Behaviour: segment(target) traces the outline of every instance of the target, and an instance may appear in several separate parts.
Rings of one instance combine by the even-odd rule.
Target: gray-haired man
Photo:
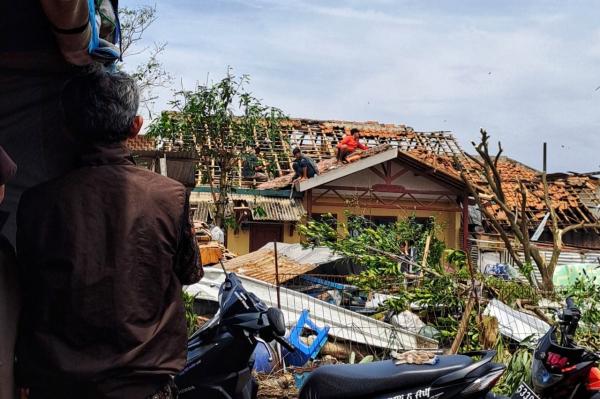
[[[132,78],[122,73],[97,72],[73,79],[64,89],[62,100],[66,123],[81,148],[80,167],[63,176],[30,189],[23,194],[18,210],[17,253],[23,290],[23,308],[17,347],[18,368],[22,386],[30,389],[30,398],[127,398],[170,397],[172,375],[181,370],[185,363],[187,335],[180,285],[196,282],[203,274],[189,217],[189,208],[185,187],[178,182],[135,166],[124,142],[138,134],[143,119],[136,115],[138,104],[138,90]]]

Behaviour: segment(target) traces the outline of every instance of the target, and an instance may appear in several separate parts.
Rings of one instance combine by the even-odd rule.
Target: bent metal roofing
[[[224,263],[225,269],[229,272],[234,272],[240,274],[273,284],[276,284],[275,262],[275,254],[273,249],[266,248],[262,248],[254,252],[234,258]],[[294,278],[299,275],[312,271],[318,267],[318,264],[308,263],[302,263],[278,253],[277,262],[278,260],[279,282],[283,283]]]

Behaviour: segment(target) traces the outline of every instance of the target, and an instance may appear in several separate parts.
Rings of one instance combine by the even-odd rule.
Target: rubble
[[[254,376],[258,383],[258,398],[265,399],[273,399],[298,398],[298,390],[296,386],[293,374],[289,372],[280,371],[272,374],[254,373]]]

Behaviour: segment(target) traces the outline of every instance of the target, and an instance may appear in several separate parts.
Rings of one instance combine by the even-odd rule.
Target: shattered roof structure
[[[600,193],[597,179],[590,176],[566,174],[548,175],[549,194],[552,205],[555,209],[561,226],[580,223],[580,222],[593,223],[598,220],[600,205]],[[498,162],[498,171],[500,175],[507,205],[512,209],[520,209],[519,181],[527,188],[527,203],[526,212],[533,227],[541,221],[547,212],[545,201],[541,172],[508,157],[501,157]],[[468,160],[464,165],[467,169],[469,175],[484,193],[489,190],[474,162]],[[498,204],[489,202],[488,207],[502,224],[508,224],[507,215]]]
[[[334,158],[337,144],[340,140],[354,128],[358,129],[361,135],[361,142],[371,148],[383,144],[387,144],[403,152],[409,153],[417,159],[423,158],[424,162],[431,158],[430,154],[441,155],[451,158],[463,153],[453,136],[448,132],[416,132],[410,127],[404,125],[384,124],[376,122],[324,121],[305,119],[289,119],[282,122],[281,132],[274,137],[266,129],[255,132],[255,144],[262,149],[259,160],[270,172],[272,180],[293,172],[292,163],[294,159],[291,151],[298,146],[304,154],[314,159],[317,163]],[[211,160],[209,164],[202,165],[202,180],[217,182],[221,171],[215,161]],[[242,187],[254,185],[254,181],[242,178],[242,162],[239,161],[232,178],[236,186]]]
[[[328,120],[290,119],[282,122],[283,130],[274,138],[265,130],[255,132],[255,142],[261,149],[259,160],[270,172],[269,181],[257,185],[259,189],[280,189],[290,186],[292,178],[293,148],[298,147],[317,162],[322,174],[344,167],[335,164],[335,154],[337,143],[355,127],[361,133],[361,142],[369,147],[361,159],[373,156],[390,148],[397,149],[399,159],[421,170],[438,174],[450,180],[460,180],[460,171],[463,167],[471,179],[483,192],[489,191],[477,164],[467,157],[450,132],[417,132],[407,125],[385,124],[371,121],[359,122]],[[600,185],[597,179],[588,174],[557,174],[548,176],[550,197],[562,225],[584,222],[594,222],[600,218]],[[498,164],[507,203],[512,209],[520,205],[517,190],[520,181],[528,188],[527,213],[532,225],[537,225],[546,213],[540,172],[528,166],[507,157],[501,157]],[[266,220],[300,220],[299,213],[303,213],[304,209],[291,211],[281,198],[272,203],[265,203],[268,215]],[[155,140],[142,136],[138,136],[127,143],[134,152],[156,151]],[[218,180],[220,171],[214,160],[209,164],[203,164],[201,181]],[[242,162],[239,161],[233,175],[234,185],[238,187],[256,186],[258,182],[242,178]],[[490,202],[488,206],[501,223],[508,224],[507,216],[498,205]],[[204,203],[198,209],[198,215],[208,215],[211,199],[207,193],[199,202]],[[235,201],[258,201],[254,195],[254,199],[238,197]],[[296,200],[294,207],[301,206],[301,202]]]
[[[225,269],[229,272],[233,272],[257,279],[272,284],[276,284],[275,263],[275,254],[273,250],[264,247],[254,252],[234,258],[224,263]],[[301,263],[282,254],[278,254],[279,283],[284,283],[295,278],[296,276],[307,273],[317,268],[318,264],[308,263]]]

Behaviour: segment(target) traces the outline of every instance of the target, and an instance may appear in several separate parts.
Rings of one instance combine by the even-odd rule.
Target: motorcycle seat
[[[438,362],[434,365],[415,365],[411,364],[395,365],[393,360],[378,361],[370,363],[349,365],[332,365],[319,367],[309,375],[304,383],[299,396],[300,399],[319,398],[319,399],[352,398],[370,397],[376,394],[389,393],[419,386],[426,386],[438,378],[472,364],[472,358],[462,355],[450,355],[448,356],[440,356]]]

